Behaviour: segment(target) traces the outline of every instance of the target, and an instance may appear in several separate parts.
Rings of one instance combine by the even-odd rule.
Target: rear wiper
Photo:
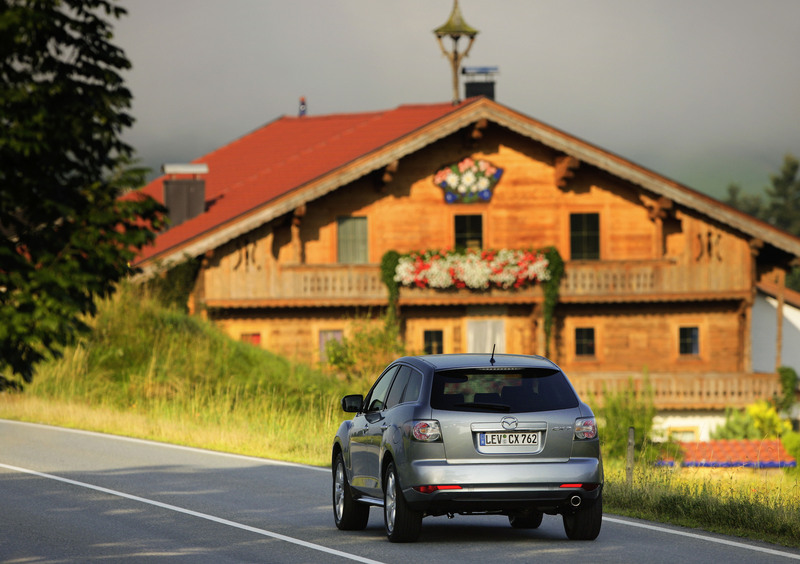
[[[472,409],[479,410],[486,410],[500,412],[510,412],[511,408],[509,405],[502,404],[488,403],[459,403],[454,405],[453,407]]]

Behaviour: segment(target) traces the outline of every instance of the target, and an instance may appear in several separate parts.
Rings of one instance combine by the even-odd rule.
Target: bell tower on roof
[[[460,102],[459,89],[459,69],[463,58],[467,57],[477,34],[478,30],[468,25],[463,18],[459,5],[458,0],[454,0],[453,8],[449,18],[446,23],[434,30],[435,36],[443,54],[450,62],[452,69],[452,78],[453,96],[452,101],[454,105]],[[467,37],[469,41],[464,52],[459,52],[458,47],[459,39],[463,36]],[[447,50],[443,41],[445,37],[451,38],[451,51]]]

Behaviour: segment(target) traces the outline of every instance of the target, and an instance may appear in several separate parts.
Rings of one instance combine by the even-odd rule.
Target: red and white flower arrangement
[[[480,251],[470,250],[463,252],[449,250],[437,251],[413,252],[400,257],[395,272],[394,280],[404,286],[435,289],[466,288],[477,290],[483,290],[493,287],[505,289],[518,288],[530,283],[549,280],[548,260],[540,253],[524,250],[501,249]]]

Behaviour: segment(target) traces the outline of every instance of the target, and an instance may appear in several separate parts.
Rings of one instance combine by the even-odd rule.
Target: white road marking
[[[146,504],[195,517],[272,538],[357,562],[368,564],[383,564],[378,561],[343,552],[291,537],[239,523],[211,515],[168,504],[86,483],[36,471],[0,463],[0,467],[13,471],[32,475],[65,483]]]
[[[673,529],[658,526],[649,524],[630,521],[615,518],[604,515],[603,521],[651,530],[681,536],[692,538],[739,548],[751,550],[767,554],[781,556],[796,560],[800,560],[800,555],[792,553],[777,550],[719,538]]]
[[[61,431],[108,438],[138,443],[227,457],[273,465],[290,466],[329,473],[331,469],[314,466],[266,459],[250,456],[227,453],[148,440],[127,437],[96,432],[71,429],[32,423],[9,420],[0,420],[4,423],[45,427]],[[643,523],[624,520],[604,515],[604,521],[702,540],[784,557],[791,559],[800,560],[800,555],[729,540]],[[238,524],[211,516],[200,514],[179,508],[174,508],[182,512],[245,529],[276,538],[291,539],[280,535]],[[168,506],[119,492],[110,492],[115,495],[135,499],[158,506],[172,508]],[[84,485],[77,482],[28,470],[17,469],[21,471],[75,484]],[[111,491],[86,484],[85,486],[100,491]],[[361,562],[377,562],[357,557],[351,557]],[[306,543],[293,539],[286,542]],[[0,463],[1,467],[14,468],[4,464]],[[318,547],[326,551],[330,551],[324,547]],[[349,554],[344,558],[351,558]]]

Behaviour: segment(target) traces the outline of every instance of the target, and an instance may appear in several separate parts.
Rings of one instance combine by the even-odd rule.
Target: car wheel
[[[565,531],[568,538],[572,540],[592,540],[596,539],[600,532],[602,521],[602,493],[595,502],[584,508],[579,509],[571,514],[563,514],[563,522]]]
[[[543,518],[543,513],[535,510],[531,510],[523,514],[509,515],[509,522],[512,528],[521,529],[536,529],[541,525]]]
[[[384,515],[385,527],[388,539],[392,542],[413,542],[418,538],[421,528],[422,512],[414,511],[409,508],[403,496],[393,462],[387,468],[384,483]]]
[[[347,478],[342,454],[338,453],[333,466],[333,485],[332,490],[334,519],[337,527],[342,530],[363,530],[367,525],[369,514],[369,506],[357,502],[353,497]]]

